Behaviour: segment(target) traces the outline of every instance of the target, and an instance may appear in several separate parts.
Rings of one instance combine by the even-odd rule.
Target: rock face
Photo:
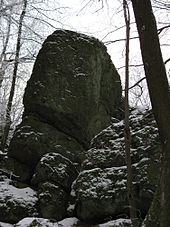
[[[86,157],[81,166],[80,172],[78,175],[76,165],[71,161],[60,153],[52,152],[43,155],[35,168],[34,173],[29,186],[35,188],[36,192],[17,182],[17,176],[9,174],[10,168],[12,172],[16,165],[21,167],[16,170],[24,171],[22,174],[24,177],[28,175],[24,163],[20,166],[19,162],[11,158],[7,158],[0,162],[2,168],[8,170],[8,173],[0,169],[0,178],[2,187],[0,213],[0,221],[8,221],[12,223],[16,222],[25,217],[34,215],[43,218],[58,220],[68,217],[75,217],[81,220],[72,225],[70,223],[63,226],[107,226],[132,226],[128,218],[129,214],[127,197],[126,180],[126,172],[123,131],[123,121],[113,118],[113,123],[107,128],[99,133],[91,142],[91,148],[86,153]],[[162,156],[158,133],[155,122],[150,112],[142,113],[138,113],[132,112],[130,119],[132,135],[132,145],[133,179],[135,191],[135,199],[140,218],[144,218],[148,210],[158,183]],[[18,186],[17,188],[13,188],[13,193],[9,192],[9,186],[5,185],[6,176],[13,179]],[[19,185],[23,187],[23,191],[28,192],[26,199],[22,196],[14,196],[15,192],[20,192]],[[22,210],[23,204],[26,206]],[[41,222],[46,221],[42,218]],[[4,218],[3,212],[7,218]],[[37,222],[34,219],[36,227]],[[113,221],[107,221],[113,219]]]
[[[49,182],[44,182],[46,183],[39,184],[38,190],[39,208],[39,212],[41,217],[51,219],[62,220],[67,214],[68,195],[60,186]]]
[[[36,60],[31,78],[28,82],[24,97],[25,115],[36,114],[42,118],[42,119],[55,127],[59,130],[73,137],[87,147],[90,140],[98,133],[110,123],[110,117],[114,115],[115,107],[119,104],[121,96],[121,87],[119,75],[111,61],[110,57],[107,53],[106,48],[99,40],[88,36],[70,31],[62,30],[58,30],[50,36],[45,41],[42,48],[39,53]]]
[[[75,210],[77,217],[81,219],[92,223],[112,217],[114,218],[119,217],[124,217],[129,214],[128,205],[126,183],[126,171],[124,147],[123,128],[123,121],[119,121],[113,118],[114,122],[111,126],[104,130],[92,140],[91,149],[87,153],[87,157],[82,166],[82,170],[73,185],[71,194],[73,195],[72,202],[75,197]],[[162,154],[158,137],[158,134],[156,126],[151,114],[148,113],[144,115],[139,113],[140,114],[132,114],[130,119],[132,132],[132,147],[133,175],[136,205],[141,217],[145,217],[150,205],[159,180],[159,176],[161,163],[161,158]]]

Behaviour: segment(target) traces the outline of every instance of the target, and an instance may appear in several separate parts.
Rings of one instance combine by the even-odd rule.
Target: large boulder
[[[121,167],[117,167],[107,168],[103,169],[97,168],[89,170],[85,170],[81,172],[73,185],[72,193],[75,197],[76,202],[75,207],[76,214],[79,219],[90,223],[97,223],[110,218],[111,216],[114,220],[117,217],[128,217],[129,213],[128,205],[127,190],[127,185],[126,181],[127,177],[126,171],[127,167],[122,165]],[[138,212],[142,218],[146,215],[151,203],[156,187],[156,182],[152,179],[156,177],[155,175],[150,181],[149,170],[150,160],[145,158],[138,163],[132,166],[134,176],[133,183],[134,181],[135,197],[135,201],[137,208]],[[156,168],[152,174],[157,174],[157,178],[159,172]]]
[[[86,147],[94,136],[109,124],[111,116],[113,116],[121,98],[121,87],[120,78],[111,60],[103,43],[95,38],[91,37],[71,31],[63,30],[57,30],[46,39],[37,57],[34,67],[32,75],[27,85],[24,97],[25,115],[36,114],[44,120],[58,129],[58,130],[68,134],[77,140]]]
[[[38,185],[43,182],[49,181],[61,186],[66,192],[69,192],[71,189],[72,182],[75,180],[78,174],[78,173],[75,167],[71,161],[70,161],[62,156],[62,155],[54,153],[49,153],[44,156],[41,159],[36,168],[35,173],[31,181],[33,185]]]

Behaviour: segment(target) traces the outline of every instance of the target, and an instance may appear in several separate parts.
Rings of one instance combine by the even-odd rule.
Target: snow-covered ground
[[[27,227],[31,226],[54,227],[71,227],[80,226],[84,227],[88,225],[78,225],[79,221],[78,219],[73,217],[74,218],[67,218],[59,222],[51,222],[50,220],[41,218],[37,218],[27,217],[18,222],[17,224],[13,225],[1,222],[0,223],[0,227]],[[95,227],[121,227],[130,226],[130,222],[131,223],[129,219],[118,219],[116,220],[110,221],[103,224],[95,225],[93,226]],[[90,225],[92,226],[94,225]]]

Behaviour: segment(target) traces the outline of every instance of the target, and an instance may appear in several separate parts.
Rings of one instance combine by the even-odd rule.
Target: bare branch
[[[123,42],[127,40],[123,38],[121,39],[114,40],[112,41],[108,41],[104,42],[105,45],[109,45],[117,42],[122,42],[123,40]],[[135,37],[131,37],[130,40],[138,39],[140,37],[137,36]]]
[[[169,62],[170,62],[170,58],[168,59],[163,63],[166,64]]]
[[[168,28],[170,28],[170,24],[167,25],[158,29],[158,35],[164,30]]]
[[[141,78],[140,80],[130,87],[129,86],[129,90],[132,89],[138,85],[144,80],[147,78],[145,77]]]
[[[134,65],[129,65],[129,67],[143,67],[143,64],[136,64]],[[125,66],[122,66],[116,69],[119,70],[123,68],[125,68]]]

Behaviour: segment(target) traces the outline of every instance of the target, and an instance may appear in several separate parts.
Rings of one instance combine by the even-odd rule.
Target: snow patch
[[[131,223],[132,222],[128,219],[119,219],[111,221],[110,221],[106,223],[98,225],[100,226],[98,227],[114,227],[112,226],[117,227],[125,227],[125,225],[126,223],[127,225],[126,226],[129,225],[129,227],[130,227]]]
[[[21,203],[23,205],[21,206],[34,205],[37,201],[36,192],[34,191],[30,188],[29,187],[25,188],[17,188],[12,185],[8,184],[11,182],[9,180],[5,180],[7,181],[1,182],[0,187],[0,200],[5,202],[6,201],[16,201]]]
[[[59,222],[51,222],[50,220],[41,218],[36,218],[29,217],[25,218],[18,222],[15,226],[16,227],[27,227],[32,225],[35,226],[40,226],[57,227],[72,227],[76,225],[79,220],[76,218],[67,218]],[[3,226],[6,227],[11,227],[11,225],[7,226]]]

